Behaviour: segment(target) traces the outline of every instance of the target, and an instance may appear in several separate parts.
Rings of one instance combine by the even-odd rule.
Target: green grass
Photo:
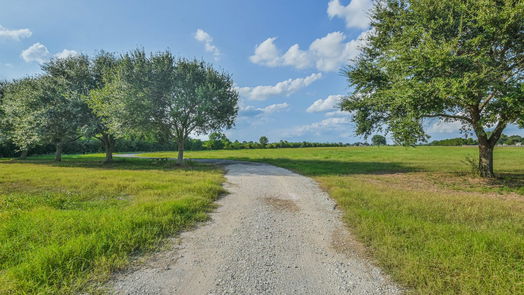
[[[68,157],[60,164],[51,163],[48,157],[37,157],[27,161],[0,160],[0,294],[72,294],[92,287],[108,278],[110,273],[125,266],[133,256],[160,247],[162,239],[205,219],[215,200],[223,191],[221,185],[223,178],[221,170],[197,166],[183,169],[173,168],[170,164],[157,164],[149,160],[118,160],[112,165],[102,165],[96,156]]]
[[[501,176],[498,180],[484,181],[470,175],[470,168],[464,161],[467,156],[477,157],[477,149],[462,147],[421,147],[413,148],[391,147],[324,148],[190,152],[186,155],[191,158],[219,158],[240,159],[265,162],[291,169],[305,175],[313,177],[330,193],[345,213],[345,219],[352,230],[367,247],[369,254],[398,282],[414,294],[524,294],[524,148],[497,148],[495,154],[495,170]],[[157,157],[174,157],[175,153],[153,153]]]

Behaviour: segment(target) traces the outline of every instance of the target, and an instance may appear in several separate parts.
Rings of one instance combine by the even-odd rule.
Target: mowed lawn
[[[108,278],[110,273],[128,264],[131,257],[159,247],[162,239],[206,218],[207,212],[213,208],[213,202],[222,192],[223,173],[220,169],[205,167],[176,168],[170,163],[162,164],[140,159],[117,160],[113,165],[102,165],[97,157],[81,158],[67,157],[63,163],[55,164],[44,157],[23,161],[0,159],[0,294],[70,294],[89,289]]]
[[[344,211],[346,221],[352,230],[367,247],[369,255],[398,282],[413,294],[524,294],[524,148],[497,147],[495,154],[495,170],[502,178],[492,181],[486,181],[471,176],[471,166],[466,162],[467,157],[476,158],[478,153],[475,147],[350,147],[346,148],[321,148],[188,152],[188,158],[221,158],[260,161],[291,169],[305,175],[313,177],[326,189]],[[175,157],[177,153],[154,153],[158,157]]]

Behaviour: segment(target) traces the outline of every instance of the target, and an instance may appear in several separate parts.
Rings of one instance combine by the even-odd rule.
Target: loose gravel
[[[226,162],[226,188],[230,193],[218,201],[219,208],[211,215],[211,221],[191,231],[185,232],[173,240],[171,249],[157,254],[135,269],[118,275],[110,284],[114,294],[338,294],[401,294],[401,290],[363,255],[362,247],[353,238],[341,220],[341,213],[326,193],[311,179],[271,165],[251,163]]]

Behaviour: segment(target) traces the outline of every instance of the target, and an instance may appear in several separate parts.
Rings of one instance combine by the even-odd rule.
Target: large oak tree
[[[524,63],[524,1],[516,0],[387,0],[376,2],[371,14],[371,32],[358,57],[345,71],[354,91],[342,104],[342,109],[353,112],[358,134],[369,135],[378,130],[385,129],[390,132],[397,143],[411,145],[429,138],[423,129],[424,120],[439,118],[444,121],[460,121],[465,132],[472,132],[477,136],[479,144],[479,174],[484,177],[494,177],[493,164],[493,150],[503,131],[510,124],[524,124],[524,89],[523,85]]]
[[[238,111],[238,95],[232,79],[228,74],[218,71],[205,62],[175,58],[170,52],[161,52],[148,55],[142,50],[136,50],[122,56],[114,79],[101,89],[91,92],[91,96],[96,103],[95,110],[98,114],[105,116],[107,124],[113,133],[131,134],[145,136],[153,136],[158,140],[175,140],[178,145],[178,163],[183,163],[184,145],[191,134],[203,134],[222,129],[232,127]]]
[[[239,96],[234,87],[233,81],[230,75],[216,70],[210,65],[203,62],[186,60],[182,59],[177,61],[175,69],[175,74],[173,78],[173,88],[171,93],[168,97],[167,106],[168,110],[166,120],[166,127],[172,132],[178,144],[178,163],[183,162],[184,143],[192,133],[201,134],[205,134],[214,131],[232,127],[238,111],[238,102]]]

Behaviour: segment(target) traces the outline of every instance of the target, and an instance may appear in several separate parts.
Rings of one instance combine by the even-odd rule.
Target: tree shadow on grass
[[[327,176],[344,175],[367,174],[388,174],[403,173],[423,171],[422,169],[394,162],[364,162],[344,161],[322,160],[306,160],[298,159],[276,158],[257,159],[241,158],[234,158],[236,160],[265,163],[285,168],[306,176]]]
[[[176,165],[174,161],[166,161],[154,159],[128,158],[119,158],[115,157],[111,163],[104,163],[104,158],[93,158],[71,157],[65,156],[61,162],[54,162],[51,157],[28,158],[27,160],[14,159],[0,160],[0,165],[15,165],[26,164],[41,165],[50,167],[73,168],[111,169],[118,170],[172,170],[176,169],[195,170],[208,170],[214,167],[197,163],[192,163],[189,165],[181,167]]]
[[[513,174],[507,173],[501,173],[497,174],[497,178],[488,180],[487,183],[492,186],[498,186],[496,187],[506,188],[510,191],[514,191],[520,194],[524,195],[524,174],[520,173]]]
[[[308,176],[321,176],[340,175],[363,174],[387,174],[402,173],[422,171],[421,169],[400,163],[392,162],[359,162],[345,161],[323,160],[311,160],[280,158],[274,158],[256,159],[237,157],[239,158],[226,158],[228,160],[272,164]],[[227,161],[223,163],[219,162],[214,165],[189,161],[190,164],[182,167],[176,166],[173,160],[165,161],[160,161],[155,159],[125,158],[116,158],[110,163],[103,163],[103,158],[90,158],[74,157],[65,156],[62,162],[54,162],[51,157],[45,158],[40,157],[31,159],[21,160],[16,159],[0,161],[0,164],[28,164],[43,165],[53,167],[59,167],[107,169],[140,170],[195,169],[210,169],[229,164]]]

